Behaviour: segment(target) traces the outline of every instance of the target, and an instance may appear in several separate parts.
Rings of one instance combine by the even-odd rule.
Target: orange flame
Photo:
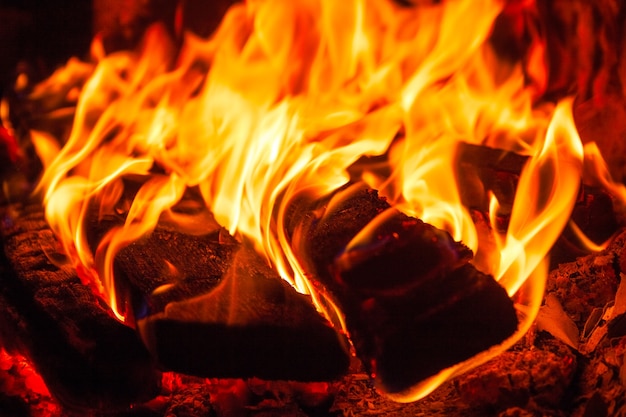
[[[350,181],[348,170],[361,156],[386,156],[387,171],[366,166],[360,179],[386,196],[394,206],[447,231],[482,255],[478,268],[494,275],[519,303],[525,317],[518,333],[504,344],[436,376],[394,399],[407,402],[424,396],[443,381],[486,360],[510,346],[530,327],[539,306],[546,276],[545,257],[562,230],[574,204],[582,172],[583,150],[570,113],[571,99],[554,105],[533,106],[533,99],[544,86],[527,86],[521,64],[500,59],[488,43],[493,24],[504,4],[496,0],[454,0],[405,8],[386,0],[252,0],[233,6],[212,38],[202,39],[188,33],[178,54],[160,26],[151,27],[138,51],[105,54],[97,38],[92,51],[96,62],[79,98],[72,134],[48,167],[40,184],[45,193],[47,219],[76,264],[90,271],[120,321],[125,319],[124,300],[117,300],[112,264],[117,251],[154,228],[161,217],[179,202],[186,189],[196,187],[219,223],[253,244],[296,289],[320,299],[300,268],[282,225],[291,200],[301,192],[322,198]],[[522,173],[507,234],[491,236],[498,248],[490,254],[460,198],[454,171],[454,152],[461,141],[522,153],[531,157]],[[127,210],[125,224],[108,232],[94,255],[87,244],[86,220],[93,209],[101,215],[116,211],[124,193],[124,178],[134,177],[141,186]],[[533,79],[545,80],[541,59],[534,55]],[[499,203],[492,198],[492,217],[497,213]]]

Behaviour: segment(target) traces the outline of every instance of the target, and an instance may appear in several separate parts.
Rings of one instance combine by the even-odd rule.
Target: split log
[[[83,285],[71,267],[54,265],[50,259],[60,260],[61,256],[56,249],[55,238],[47,226],[40,205],[4,207],[0,229],[4,250],[0,255],[0,344],[9,350],[18,351],[29,359],[44,379],[51,393],[67,408],[82,410],[104,410],[127,409],[130,405],[150,398],[158,392],[160,377],[147,351],[134,331],[115,320],[87,287]]]
[[[460,243],[454,242],[449,234],[396,211],[374,191],[354,186],[328,200],[316,203],[300,202],[289,224],[296,254],[313,280],[336,302],[345,316],[346,326],[357,353],[380,387],[391,393],[402,392],[444,369],[463,361],[509,337],[517,329],[517,318],[512,302],[502,287],[491,277],[482,273],[466,262],[473,256],[470,250]],[[347,247],[353,239],[372,220],[379,223],[371,233],[372,237]]]
[[[344,375],[349,365],[347,342],[315,309],[310,297],[299,293],[285,281],[253,250],[241,244],[209,218],[202,234],[190,235],[161,224],[152,233],[122,249],[116,256],[114,266],[116,279],[121,294],[127,293],[142,338],[159,363],[166,369],[191,375],[216,378],[244,378],[255,377],[272,380],[322,381],[337,379]],[[111,227],[117,220],[100,221],[99,229]],[[94,237],[92,245],[100,239]]]
[[[258,255],[242,248],[234,257],[228,272],[220,286],[205,294],[198,295],[188,300],[169,303],[163,312],[139,320],[138,325],[144,340],[156,357],[166,368],[191,375],[225,378],[244,378],[255,377],[271,380],[316,381],[334,380],[346,373],[349,363],[347,343],[314,308],[309,297],[299,294],[264,264],[255,259]]]

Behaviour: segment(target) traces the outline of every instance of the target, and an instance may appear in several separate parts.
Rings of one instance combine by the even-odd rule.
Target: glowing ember
[[[10,415],[27,415],[37,417],[61,417],[63,413],[59,405],[55,402],[42,378],[31,365],[29,361],[22,355],[8,352],[2,347],[0,347],[0,389],[5,399],[10,398],[19,399],[18,404],[23,404],[14,414],[9,411]],[[10,410],[5,407],[3,411]]]
[[[570,99],[556,105],[533,103],[546,81],[540,45],[535,45],[530,69],[499,58],[489,41],[492,26],[505,5],[497,0],[455,0],[406,8],[387,0],[252,0],[232,7],[214,35],[206,40],[187,33],[178,52],[160,26],[151,27],[138,51],[105,54],[98,38],[93,45],[94,64],[71,63],[35,91],[35,95],[58,88],[61,94],[73,94],[68,81],[90,75],[80,94],[72,133],[60,152],[53,148],[44,133],[32,136],[47,167],[41,182],[48,221],[77,268],[89,275],[120,320],[127,316],[125,301],[116,295],[112,264],[117,251],[153,229],[161,216],[170,212],[189,188],[196,188],[220,224],[255,246],[291,285],[319,301],[325,295],[316,293],[301,271],[282,224],[292,201],[303,194],[313,198],[325,197],[350,181],[362,181],[381,192],[395,208],[445,230],[478,254],[476,268],[494,276],[518,304],[523,317],[518,333],[505,343],[443,372],[395,399],[405,402],[421,398],[442,382],[481,363],[512,345],[530,327],[540,305],[546,274],[545,257],[566,224],[575,201],[583,169],[583,148],[572,121]],[[530,160],[522,172],[507,233],[488,236],[478,233],[466,208],[462,206],[454,170],[455,151],[460,141],[529,155]],[[109,231],[93,254],[86,243],[85,217],[94,207],[100,215],[124,213],[126,224]],[[350,178],[347,169],[363,156],[384,156],[384,164],[365,164],[360,178]],[[129,178],[142,184],[129,202],[125,182]],[[494,196],[491,203],[492,220],[498,214],[499,204]],[[485,242],[496,242],[495,250]]]
[[[14,375],[16,381],[12,383],[9,377],[3,375],[2,382],[9,386],[3,386],[3,392],[9,395],[20,395],[29,392],[40,395],[49,397],[50,394],[44,382],[24,357],[18,354],[9,354],[4,348],[0,348],[0,372]],[[18,385],[23,382],[24,386]],[[23,379],[18,381],[18,377]]]

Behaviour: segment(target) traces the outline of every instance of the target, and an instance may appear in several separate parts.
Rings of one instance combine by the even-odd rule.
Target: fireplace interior
[[[626,414],[626,6],[611,0],[483,0],[484,12],[470,15],[467,1],[349,0],[351,7],[334,7],[332,1],[95,0],[80,5],[60,0],[0,4],[0,171],[4,188],[0,197],[0,416],[617,416]],[[135,137],[153,134],[134,127],[147,117],[139,110],[134,118],[110,109],[120,93],[106,81],[119,76],[150,109],[177,99],[184,106],[220,77],[234,76],[233,87],[250,95],[211,89],[204,104],[224,118],[218,136],[259,124],[277,137],[288,100],[334,91],[304,108],[284,136],[301,134],[294,126],[302,120],[319,124],[303,133],[301,146],[313,153],[327,146],[332,155],[309,172],[293,173],[298,146],[253,166],[286,164],[283,170],[254,171],[256,177],[282,179],[265,187],[262,202],[245,199],[260,192],[219,205],[221,188],[237,188],[234,172],[211,167],[227,187],[190,180],[203,145],[193,143],[179,161],[170,142],[134,144]],[[408,137],[428,129],[429,119],[447,120],[462,137],[465,133],[455,114],[448,119],[428,107],[459,106],[475,98],[447,93],[467,69],[469,81],[494,76],[490,109],[474,120],[480,138],[443,145],[449,151],[444,161],[455,170],[451,176],[396,170],[400,153],[412,154]],[[368,72],[369,59],[360,60],[367,50],[377,48],[366,35],[398,31],[392,51],[423,30],[409,29],[413,10],[423,27],[432,22],[429,53],[440,51],[442,59],[401,54],[402,93],[387,95],[375,83],[351,83]],[[405,185],[446,177],[458,187],[458,200],[479,242],[457,237],[451,220],[411,207],[411,196],[398,197]],[[539,121],[512,134],[486,118],[506,105],[496,99],[516,85],[532,102],[532,113]],[[167,139],[171,125],[179,135],[201,118],[192,109],[171,120],[169,112],[149,126]],[[522,280],[507,269],[498,275],[505,253],[528,243],[550,242],[545,252],[518,254],[508,264],[530,269]],[[58,192],[83,186],[67,179],[88,174],[96,164],[120,175],[73,195]],[[422,78],[405,74],[420,59],[439,77],[415,94],[422,98],[404,107],[408,91]],[[356,152],[351,146],[352,136],[385,137],[384,144]],[[318,48],[316,35],[333,21],[340,40]],[[101,103],[83,95],[95,85],[110,88],[111,101]],[[345,70],[346,98],[336,101],[335,74]],[[426,207],[431,197],[453,187],[444,181],[420,197]],[[224,94],[241,107],[211,107],[213,97]],[[355,64],[334,48],[348,42],[356,51]],[[249,153],[270,154],[274,149],[246,143],[243,160]],[[391,82],[394,69],[372,71],[371,79]],[[532,142],[529,131],[544,132],[554,145]],[[348,110],[355,91],[366,91],[364,102]],[[98,148],[80,141],[103,130]],[[569,105],[575,133],[559,118]],[[227,62],[229,51],[241,52],[240,67]],[[467,46],[463,42],[475,35],[487,48]],[[130,162],[114,165],[125,145]],[[255,228],[277,232],[255,241]],[[534,215],[543,226],[525,235]],[[68,227],[79,231],[69,244],[63,234]],[[335,105],[321,118],[311,108]],[[519,84],[500,82],[520,70]],[[148,220],[157,202],[172,201]],[[398,116],[398,109],[414,116],[414,125]],[[184,73],[174,89],[159,88]],[[477,65],[467,50],[486,55]],[[421,163],[430,166],[438,163],[430,153]],[[226,224],[235,210],[241,224]],[[267,56],[255,48],[279,47]],[[311,13],[323,9],[319,26]],[[235,113],[234,125],[220,112]],[[457,58],[466,66],[449,70]],[[326,53],[332,64],[316,63]],[[522,139],[509,147],[508,136]],[[376,50],[382,62],[388,49]],[[278,92],[268,89],[273,82],[282,87]],[[356,27],[347,36],[338,29]]]

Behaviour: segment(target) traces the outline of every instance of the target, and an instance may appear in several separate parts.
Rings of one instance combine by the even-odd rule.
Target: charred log
[[[519,178],[523,168],[528,160],[527,156],[490,147],[461,143],[456,151],[456,179],[460,186],[461,200],[465,207],[482,211],[487,213],[489,205],[489,191],[497,198],[502,212],[509,213],[512,207]]]
[[[339,306],[345,316],[346,325],[359,356],[370,373],[374,374],[379,386],[392,393],[405,391],[419,382],[508,338],[517,329],[517,317],[511,301],[505,291],[489,276],[482,273],[468,263],[472,252],[461,244],[453,241],[449,234],[394,210],[375,191],[363,189],[349,189],[337,201],[319,203],[304,220],[293,220],[293,241],[304,267],[324,290]],[[368,242],[348,245],[372,219],[386,217],[373,232]]]
[[[138,324],[144,339],[161,363],[168,368],[187,374],[225,378],[245,378],[253,376],[273,380],[319,381],[336,379],[346,372],[349,362],[345,342],[314,309],[309,298],[299,294],[265,265],[254,259],[258,256],[246,250],[237,253],[233,268],[219,288],[190,300],[169,304],[165,311],[139,320]]]
[[[619,222],[614,209],[613,198],[602,188],[584,185],[582,185],[570,219],[585,235],[589,239],[597,245],[607,241],[620,229]],[[589,254],[589,250],[584,246],[570,225],[563,232],[550,252],[551,270],[561,264],[574,261],[575,259]]]
[[[34,205],[25,207],[12,206],[3,212],[1,232],[5,250],[1,253],[0,304],[0,343],[8,350],[18,351],[29,358],[44,379],[50,391],[65,406],[72,409],[104,410],[125,409],[133,403],[151,398],[158,390],[160,382],[159,375],[148,353],[134,331],[115,320],[87,287],[83,285],[71,267],[54,265],[49,258],[61,258],[55,247],[55,239],[46,225],[41,207]]]
[[[214,225],[203,225],[208,230],[205,234],[189,235],[161,225],[149,235],[129,245],[118,253],[115,260],[116,281],[120,283],[119,291],[127,293],[142,338],[159,363],[166,369],[202,377],[239,378],[255,377],[273,380],[322,381],[336,379],[345,374],[349,364],[347,343],[315,309],[310,297],[299,293],[285,281],[254,251],[241,244],[213,221]]]
[[[529,157],[518,154],[484,146],[461,143],[456,153],[456,178],[460,186],[462,204],[473,212],[475,222],[483,222],[489,218],[489,193],[493,194],[499,202],[499,212],[496,226],[500,232],[506,232],[515,198],[520,175]],[[600,244],[610,239],[619,229],[619,223],[614,206],[613,198],[603,188],[582,183],[570,219],[570,224],[562,233],[550,252],[552,269],[565,262],[570,262],[581,256],[589,255],[590,251],[581,241],[572,227],[572,223],[592,242]]]

